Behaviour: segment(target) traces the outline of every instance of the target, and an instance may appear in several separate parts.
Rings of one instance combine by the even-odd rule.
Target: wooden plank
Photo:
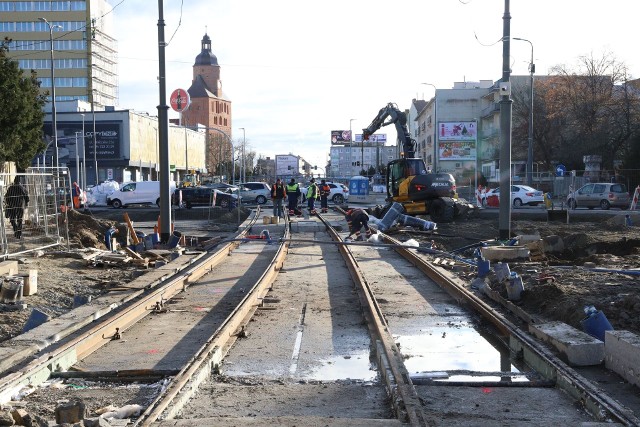
[[[130,247],[125,247],[124,249],[127,254],[134,258],[138,260],[143,260],[144,258],[136,252],[129,248]]]
[[[134,244],[139,244],[140,242],[135,232],[135,230],[133,226],[133,222],[130,219],[128,213],[124,212],[124,218],[131,235],[132,240]]]

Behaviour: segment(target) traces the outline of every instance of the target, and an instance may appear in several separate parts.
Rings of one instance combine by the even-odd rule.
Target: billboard
[[[290,154],[288,155],[275,155],[275,171],[276,177],[291,176],[299,174],[299,158],[296,156]]]
[[[438,139],[440,141],[477,141],[477,127],[475,122],[439,122]]]
[[[101,160],[117,160],[122,158],[121,147],[121,122],[99,122],[95,124],[96,136],[95,146],[96,150],[96,159]],[[75,144],[75,133],[83,130],[82,122],[63,122],[58,124],[58,140],[67,141],[68,144]],[[86,157],[93,159],[94,155],[93,126],[86,125],[84,128],[85,132],[85,136],[84,143],[86,151]],[[44,131],[45,135],[50,135],[52,128],[51,123],[44,124]],[[50,153],[48,151],[47,155],[52,155],[53,151],[53,145],[49,147]],[[78,151],[82,154],[82,148]]]
[[[343,145],[351,143],[351,131],[349,130],[333,130],[335,131],[331,131],[331,144],[334,145]]]
[[[455,122],[438,122],[438,160],[456,160],[454,161],[475,160],[477,157],[477,125],[475,121],[459,121]]]
[[[439,141],[438,148],[439,160],[476,160],[476,142],[455,141],[457,142]]]
[[[387,134],[374,134],[370,135],[368,140],[364,141],[364,145],[379,146],[384,146],[387,141]],[[362,143],[363,135],[361,134],[355,134],[355,142],[359,144]]]

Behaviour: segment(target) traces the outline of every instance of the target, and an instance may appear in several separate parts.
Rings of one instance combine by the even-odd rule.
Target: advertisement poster
[[[291,155],[275,155],[276,175],[277,177],[297,175],[299,171],[299,160],[297,156]]]
[[[477,127],[476,122],[440,122],[438,130],[438,141],[477,141]]]
[[[120,133],[121,123],[117,122],[102,122],[96,124],[96,139],[95,144],[97,160],[113,160],[121,158],[121,135]],[[75,137],[76,133],[80,133],[80,138],[79,142],[82,143],[81,133],[83,129],[82,123],[67,122],[58,124],[58,137],[59,147],[70,146],[75,151]],[[93,159],[94,153],[93,126],[87,124],[84,128],[85,132],[85,138],[84,142],[86,151],[86,157]],[[51,129],[51,124],[45,124],[44,129],[45,135],[50,135]],[[48,156],[53,155],[53,143],[46,152]],[[83,153],[81,147],[78,152]]]
[[[364,141],[364,145],[375,146],[384,146],[387,141],[387,134],[374,134],[370,135],[368,140]],[[355,134],[355,143],[360,144],[363,142],[363,134]]]
[[[465,142],[461,141],[451,142],[444,142],[440,141],[438,145],[439,156],[439,160],[475,160],[477,155],[476,150],[476,142]]]
[[[334,130],[336,131],[331,131],[331,144],[334,145],[343,145],[347,144],[351,142],[351,131],[349,130]]]

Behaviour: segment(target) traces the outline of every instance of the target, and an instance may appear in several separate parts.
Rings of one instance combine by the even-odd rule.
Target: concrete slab
[[[605,354],[604,343],[601,341],[573,327],[562,322],[548,322],[541,324],[532,324],[528,327],[530,332],[540,339],[551,344],[566,357],[568,364],[575,366],[585,366],[598,365],[604,360]]]
[[[315,232],[324,231],[326,227],[318,220],[311,219],[307,220],[302,220],[291,223],[291,233],[311,233]]]
[[[640,336],[628,331],[621,330],[617,331],[605,331],[605,366],[615,372],[634,385],[640,386]]]

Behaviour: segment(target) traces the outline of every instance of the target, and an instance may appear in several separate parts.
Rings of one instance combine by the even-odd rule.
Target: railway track
[[[2,378],[0,395],[16,394],[21,386],[63,377],[67,384],[82,381],[87,390],[64,389],[63,397],[84,399],[93,405],[110,400],[121,405],[137,402],[143,408],[132,424],[140,426],[235,425],[470,425],[498,423],[573,424],[588,421],[614,421],[624,425],[638,425],[638,419],[614,400],[607,397],[530,336],[465,288],[465,284],[387,235],[381,245],[357,244],[345,245],[335,225],[343,223],[341,213],[317,216],[320,221],[296,221],[298,233],[292,238],[287,222],[278,236],[271,228],[271,243],[246,238],[261,231],[259,210],[251,226],[222,248],[199,259],[155,289],[142,292],[140,299],[108,318],[100,320]],[[25,397],[26,408],[36,408],[52,389]]]

